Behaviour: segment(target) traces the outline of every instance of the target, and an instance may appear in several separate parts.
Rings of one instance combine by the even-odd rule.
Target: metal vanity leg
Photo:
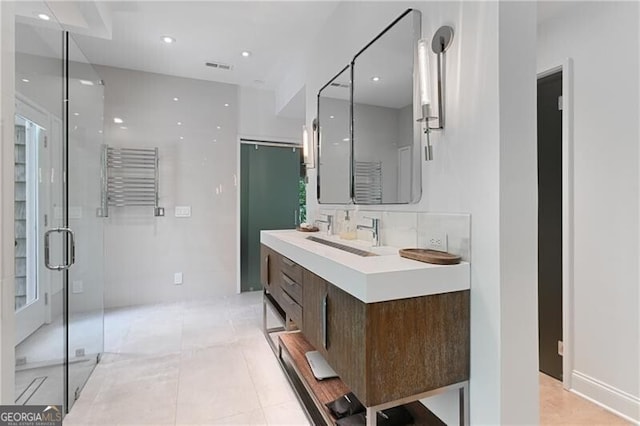
[[[469,405],[470,405],[469,396],[469,381],[465,381],[462,386],[459,390],[459,403],[460,413],[459,417],[461,426],[466,426],[470,424]]]
[[[262,300],[263,314],[263,332],[266,336],[267,334],[267,305],[266,307],[267,302],[264,293],[263,294]]]
[[[375,408],[370,407],[366,407],[366,426],[375,426],[377,423],[377,417]]]

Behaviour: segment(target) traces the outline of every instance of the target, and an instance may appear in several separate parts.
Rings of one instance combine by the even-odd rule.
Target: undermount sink
[[[315,242],[332,247],[337,249],[364,257],[398,254],[398,249],[391,247],[372,247],[368,250],[363,249],[344,244],[329,240],[313,236],[309,236],[305,239]]]
[[[360,256],[364,257],[371,256],[377,256],[375,253],[354,247],[342,244],[336,242],[323,239],[313,236],[308,236],[307,239],[311,241],[326,245],[335,248]]]

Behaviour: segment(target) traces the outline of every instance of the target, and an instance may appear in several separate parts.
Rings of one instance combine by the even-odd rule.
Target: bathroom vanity
[[[460,393],[461,423],[468,424],[469,334],[469,294],[470,272],[468,262],[445,266],[427,264],[403,258],[391,249],[375,249],[379,254],[361,256],[307,239],[307,234],[293,230],[261,232],[261,278],[264,288],[265,316],[269,305],[284,321],[283,331],[264,328],[269,340],[314,421],[319,421],[317,414],[328,424],[334,421],[322,405],[349,391],[353,392],[368,410],[367,421],[374,425],[376,411],[411,402],[451,389],[458,389]],[[310,375],[303,355],[306,350],[318,350],[341,378],[318,382]],[[412,410],[423,406],[412,404]],[[274,340],[274,331],[280,332]],[[412,411],[414,417],[421,413]]]

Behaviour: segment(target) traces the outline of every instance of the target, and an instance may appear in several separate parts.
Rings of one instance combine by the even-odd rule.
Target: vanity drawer
[[[286,311],[292,320],[294,321],[298,328],[302,329],[302,317],[303,319],[302,311],[302,307],[292,298],[286,292],[282,291],[280,294],[280,299],[282,304],[282,308]]]
[[[292,279],[286,274],[283,272],[281,275],[281,288],[295,301],[299,304],[302,304],[302,294],[303,290],[302,285]]]
[[[302,267],[296,263],[282,255],[281,260],[281,271],[294,281],[298,283],[302,283]]]

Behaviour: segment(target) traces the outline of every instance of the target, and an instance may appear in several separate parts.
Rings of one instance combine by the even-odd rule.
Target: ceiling
[[[22,20],[37,21],[42,25],[56,25],[38,20],[37,13],[44,12],[52,14],[70,31],[89,63],[274,90],[283,83],[290,69],[301,63],[322,28],[338,6],[339,1],[49,1],[48,5],[41,1],[16,1],[16,10]],[[538,6],[538,18],[539,22],[570,12],[577,3],[569,1],[539,1]],[[42,36],[28,53],[35,53],[47,44],[49,50],[59,49],[59,40]],[[233,66],[229,71],[206,67],[204,62],[220,62]],[[304,106],[303,91],[298,91],[296,109]],[[176,43],[166,44],[160,38],[165,35],[175,37]],[[383,73],[385,64],[378,64],[374,73]],[[252,52],[246,59],[240,55],[244,50]],[[381,87],[395,80],[387,77]]]
[[[50,1],[49,6],[58,21],[75,34],[73,38],[91,63],[183,77],[271,89],[275,89],[292,64],[304,57],[305,49],[310,46],[327,19],[339,4],[332,1],[93,1],[78,2]],[[41,2],[18,2],[18,14],[34,19]],[[221,62],[233,66],[230,71],[206,67],[204,62]],[[176,43],[166,44],[160,38],[166,35],[176,38]],[[252,55],[247,58],[241,56],[241,51],[250,51]]]

